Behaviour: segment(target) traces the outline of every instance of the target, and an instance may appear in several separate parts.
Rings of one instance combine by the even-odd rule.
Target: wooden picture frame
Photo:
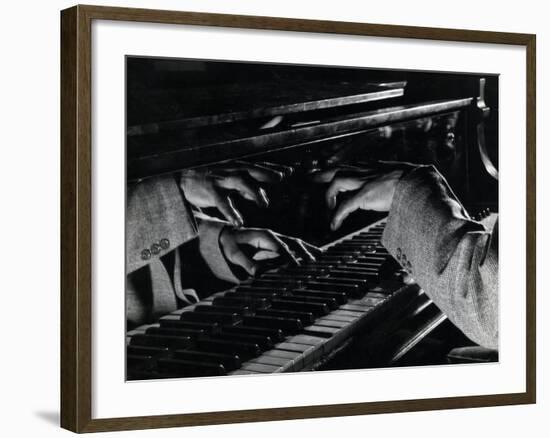
[[[79,5],[62,11],[61,16],[61,426],[75,432],[88,432],[279,420],[447,409],[536,403],[536,298],[535,294],[536,254],[535,231],[536,209],[535,115],[536,101],[535,61],[536,55],[536,36],[529,34],[494,32],[280,18],[88,6]],[[92,161],[91,152],[92,114],[91,71],[92,67],[91,30],[93,20],[105,20],[192,25],[318,33],[483,43],[524,46],[526,50],[526,76],[527,80],[526,107],[527,183],[526,290],[526,392],[517,393],[394,401],[373,402],[169,415],[92,419],[92,291],[91,257],[92,237]]]

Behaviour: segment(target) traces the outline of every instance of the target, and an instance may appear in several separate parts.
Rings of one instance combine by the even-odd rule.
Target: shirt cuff
[[[236,284],[240,282],[231,269],[220,245],[220,237],[221,233],[226,226],[232,226],[227,222],[212,218],[208,218],[199,214],[197,218],[199,223],[199,250],[205,262],[214,275],[218,278]]]

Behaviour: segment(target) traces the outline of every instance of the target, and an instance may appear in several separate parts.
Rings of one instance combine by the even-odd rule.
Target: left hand
[[[280,257],[282,264],[286,262],[296,265],[300,265],[300,260],[315,261],[315,256],[321,253],[320,249],[297,238],[282,235],[267,229],[257,228],[240,228],[226,227],[222,232],[220,236],[220,243],[226,258],[232,263],[241,267],[251,276],[255,275],[262,261],[268,260]]]

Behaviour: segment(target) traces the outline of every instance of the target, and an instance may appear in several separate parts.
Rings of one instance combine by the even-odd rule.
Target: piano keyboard
[[[127,333],[127,367],[129,380],[162,378],[290,372],[314,369],[365,327],[374,315],[386,306],[399,291],[407,288],[397,277],[381,280],[380,269],[390,257],[380,242],[385,222],[379,221],[326,246],[323,253],[316,261],[277,270],[247,281],[229,290],[217,293],[204,300],[160,318],[157,323],[140,327]]]

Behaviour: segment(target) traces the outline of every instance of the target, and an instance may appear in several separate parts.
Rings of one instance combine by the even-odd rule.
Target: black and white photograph
[[[498,166],[499,76],[480,72],[447,72],[244,62],[126,56],[126,379],[135,380],[446,365],[494,362],[499,361]]]

